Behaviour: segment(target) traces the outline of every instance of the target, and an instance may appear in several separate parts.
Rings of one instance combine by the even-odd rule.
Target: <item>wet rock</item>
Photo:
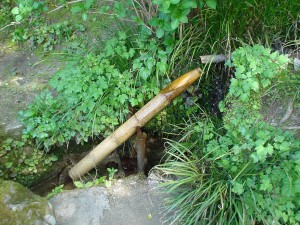
[[[33,224],[38,225],[55,225],[56,221],[53,210],[52,206],[46,199],[32,193],[31,191],[24,187],[22,185],[12,181],[6,181],[0,180],[0,224],[7,225],[29,225]]]

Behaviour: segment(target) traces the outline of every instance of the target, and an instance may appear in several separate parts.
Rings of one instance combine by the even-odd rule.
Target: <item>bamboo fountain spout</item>
[[[129,119],[122,125],[117,129],[108,137],[97,146],[86,156],[72,168],[69,171],[69,175],[74,181],[84,175],[92,169],[98,164],[114,150],[123,143],[135,133],[137,127],[142,127],[153,117],[168,105],[170,102],[184,91],[202,75],[202,71],[200,68],[196,68],[180,77],[171,83],[166,87],[160,91],[158,95],[156,96],[137,112]]]

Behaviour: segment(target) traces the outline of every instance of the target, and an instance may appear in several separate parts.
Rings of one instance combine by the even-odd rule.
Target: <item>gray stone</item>
[[[57,221],[58,225],[95,225],[99,225],[101,217],[103,217],[104,210],[109,209],[109,203],[107,189],[102,187],[93,187],[85,189],[78,189],[61,193],[61,194],[54,196],[50,201],[54,207]]]
[[[58,224],[63,225],[80,225],[84,224],[87,225],[96,224],[100,224],[100,219],[103,215],[104,210],[108,209],[109,205],[108,194],[106,189],[102,187],[93,187],[85,189],[78,189],[64,192],[53,197],[50,201],[54,208],[56,217]]]
[[[50,225],[56,225],[56,220],[54,216],[54,211],[52,206],[46,199],[36,195],[22,185],[12,181],[6,181],[0,180],[0,225]]]
[[[15,120],[13,121],[9,124],[5,126],[5,130],[6,132],[10,132],[16,130],[20,130],[23,126],[19,121]]]
[[[136,174],[116,181],[116,183],[109,189],[110,197],[110,210],[105,211],[103,219],[101,220],[101,224],[106,225],[106,224],[121,225],[159,225],[164,224],[163,205],[164,195],[157,190],[150,187],[148,180],[143,174]]]
[[[116,180],[114,184],[108,189],[101,187],[94,187],[86,189],[80,189],[64,192],[49,200],[55,209],[55,213],[58,225],[126,225],[158,225],[163,224],[164,215],[163,214],[163,204],[164,195],[156,189],[151,188],[148,179],[142,174],[134,175],[122,179]]]

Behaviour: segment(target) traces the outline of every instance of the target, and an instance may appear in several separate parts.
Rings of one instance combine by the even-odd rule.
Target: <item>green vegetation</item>
[[[46,198],[49,199],[58,194],[63,192],[63,189],[64,185],[60,185],[56,187],[48,194],[47,194]]]
[[[88,182],[80,181],[75,181],[73,182],[76,188],[81,188],[79,189],[87,188],[100,185],[104,185],[108,188],[112,186],[111,185],[114,179],[115,173],[119,170],[112,168],[107,168],[108,176],[109,177],[103,176],[102,176],[99,178],[97,178],[92,181],[86,181]],[[63,184],[56,187],[48,194],[46,198],[49,199],[58,194],[63,192],[64,185]]]
[[[300,81],[299,75],[291,70],[288,58],[281,54],[285,52],[299,52],[300,20],[298,1],[268,0],[264,1],[168,0],[141,0],[107,1],[83,0],[74,1],[58,0],[7,0],[0,3],[0,36],[5,36],[5,40],[32,49],[37,53],[63,61],[64,65],[51,79],[48,86],[27,108],[20,112],[20,120],[25,127],[20,140],[5,139],[0,148],[0,176],[6,179],[14,179],[28,185],[44,171],[48,170],[65,152],[57,147],[66,145],[75,140],[77,144],[104,138],[124,122],[132,110],[138,110],[172,80],[195,67],[201,66],[205,72],[200,82],[192,87],[144,127],[149,133],[171,138],[176,134],[180,136],[180,141],[169,141],[166,162],[158,167],[169,178],[162,185],[170,195],[168,202],[169,211],[177,211],[174,220],[183,224],[300,224],[299,141],[292,132],[288,132],[279,125],[266,120],[266,109],[273,100],[282,103],[290,99],[299,107]],[[229,53],[232,57],[225,65],[200,65],[200,55]],[[90,186],[103,181],[101,177],[95,182],[77,184],[81,187]],[[116,171],[110,170],[108,183]],[[59,193],[63,187],[58,187],[52,193]]]
[[[88,54],[83,58],[80,57],[70,62],[50,80],[50,88],[55,90],[58,96],[54,98],[50,91],[45,91],[38,96],[36,101],[32,104],[24,111],[20,112],[20,121],[25,124],[26,128],[23,133],[23,139],[27,140],[34,138],[38,145],[42,145],[47,149],[56,144],[63,144],[69,141],[74,137],[78,143],[85,141],[86,143],[89,137],[98,136],[108,136],[120,122],[124,121],[126,116],[129,112],[129,106],[134,107],[139,107],[153,97],[158,91],[167,67],[166,61],[167,59],[166,52],[157,47],[155,40],[146,41],[136,38],[133,44],[137,47],[126,46],[129,36],[124,32],[119,32],[118,37],[107,41],[103,52],[97,54],[93,53]],[[148,52],[138,51],[138,48],[143,49],[149,49]],[[137,90],[143,87],[141,91]]]
[[[188,15],[190,14],[191,10],[197,8],[202,9],[205,4],[212,9],[216,9],[216,0],[197,1],[195,0],[182,0],[184,1],[176,0],[154,0],[153,3],[158,5],[159,15],[152,18],[148,23],[156,28],[156,34],[157,38],[161,38],[165,35],[175,34],[178,27],[181,26],[189,21]]]
[[[10,179],[17,180],[24,185],[29,186],[33,184],[42,179],[42,173],[48,171],[51,167],[58,159],[56,155],[52,153],[50,154],[46,154],[35,146],[29,142],[14,140],[8,137],[3,143],[0,149],[1,163],[0,172],[0,176],[6,179]]]
[[[74,181],[74,185],[78,188],[87,188],[99,185],[104,185],[108,188],[111,187],[115,175],[118,170],[114,168],[107,168],[108,176],[109,177],[103,176],[102,176],[99,178],[92,181],[82,182],[84,181]]]
[[[299,139],[294,138],[292,134],[270,125],[263,121],[263,116],[260,112],[262,108],[262,99],[270,97],[267,92],[269,88],[279,82],[285,82],[286,86],[290,83],[290,76],[287,69],[288,58],[256,44],[256,46],[239,48],[232,54],[232,61],[227,64],[235,67],[235,78],[231,78],[231,84],[224,102],[220,102],[220,109],[224,112],[223,123],[221,127],[217,126],[206,116],[199,117],[191,121],[184,130],[184,137],[179,143],[171,141],[169,147],[169,156],[166,163],[158,167],[167,175],[174,178],[161,184],[172,194],[169,200],[170,210],[180,209],[174,220],[187,224],[251,224],[255,222],[266,224],[272,223],[279,224],[298,224],[300,220],[299,210],[300,206],[300,182],[299,169],[300,143]],[[300,82],[299,75],[296,82]]]

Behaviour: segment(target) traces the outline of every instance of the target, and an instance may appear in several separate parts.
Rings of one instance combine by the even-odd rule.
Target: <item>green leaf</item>
[[[87,13],[83,13],[82,15],[82,19],[85,21],[87,21],[88,16]]]
[[[52,155],[51,157],[51,161],[57,161],[58,159],[59,158],[55,155]]]
[[[237,194],[240,195],[244,192],[243,184],[240,183],[235,181],[233,184],[233,188],[232,191]]]
[[[16,15],[20,13],[19,8],[18,7],[14,7],[11,11],[12,14]]]
[[[102,14],[107,12],[110,8],[109,6],[103,6],[99,9],[99,13]]]
[[[114,8],[115,12],[118,16],[122,17],[122,18],[126,16],[126,8],[122,2],[115,2],[114,4]]]
[[[164,33],[164,30],[162,28],[158,28],[156,32],[156,33],[157,38],[159,38],[163,37]]]
[[[262,145],[257,146],[255,149],[257,153],[257,156],[260,161],[265,161],[267,156],[267,154],[272,155],[273,153],[273,146],[270,144],[269,144],[265,147]]]
[[[38,2],[34,2],[32,6],[34,10],[35,9],[38,9],[39,5],[39,3]]]
[[[290,144],[287,142],[285,141],[279,145],[281,146],[279,147],[280,151],[286,151],[290,149]]]
[[[130,58],[132,58],[134,56],[135,52],[136,51],[132,48],[130,48],[128,53]]]
[[[169,1],[173,4],[177,4],[181,1],[179,0],[171,0]]]
[[[206,0],[206,3],[209,8],[216,10],[216,6],[217,4],[216,0]]]
[[[85,184],[85,188],[88,188],[94,186],[94,183],[91,181],[90,181]]]
[[[226,108],[225,107],[225,102],[224,101],[220,101],[218,105],[220,112],[225,112]]]
[[[74,185],[78,188],[83,188],[84,187],[84,183],[83,183],[80,181],[74,181]]]
[[[271,81],[268,79],[263,79],[262,78],[261,83],[263,87],[264,88],[265,88],[271,84]]]
[[[20,22],[23,18],[22,15],[17,15],[16,18],[16,22]]]
[[[197,2],[192,0],[184,0],[180,5],[182,9],[184,9],[197,8]]]
[[[268,176],[263,176],[262,182],[260,186],[260,190],[267,191],[269,192],[272,191],[273,188],[271,182],[270,178],[266,177]]]
[[[187,23],[188,21],[188,17],[186,15],[182,15],[179,19],[180,22],[183,23]]]
[[[82,11],[84,9],[80,6],[73,6],[71,9],[72,14],[73,13],[77,13]]]
[[[165,12],[169,9],[171,4],[170,0],[164,0],[160,3],[160,7],[159,7],[161,11]]]
[[[180,22],[179,19],[173,19],[171,23],[171,28],[174,30],[178,27]]]
[[[143,66],[140,70],[139,74],[141,77],[142,78],[145,80],[149,77],[150,73],[149,69],[144,67]]]
[[[85,5],[84,4],[85,9],[90,9],[92,5],[94,0],[86,0]]]
[[[11,162],[7,162],[6,164],[5,162],[5,166],[8,170],[9,169],[12,167],[13,163]]]
[[[118,32],[119,40],[124,40],[128,37],[127,36],[125,32]]]
[[[251,85],[251,89],[255,91],[256,92],[260,91],[259,90],[259,85],[258,81],[254,80],[252,80]]]

